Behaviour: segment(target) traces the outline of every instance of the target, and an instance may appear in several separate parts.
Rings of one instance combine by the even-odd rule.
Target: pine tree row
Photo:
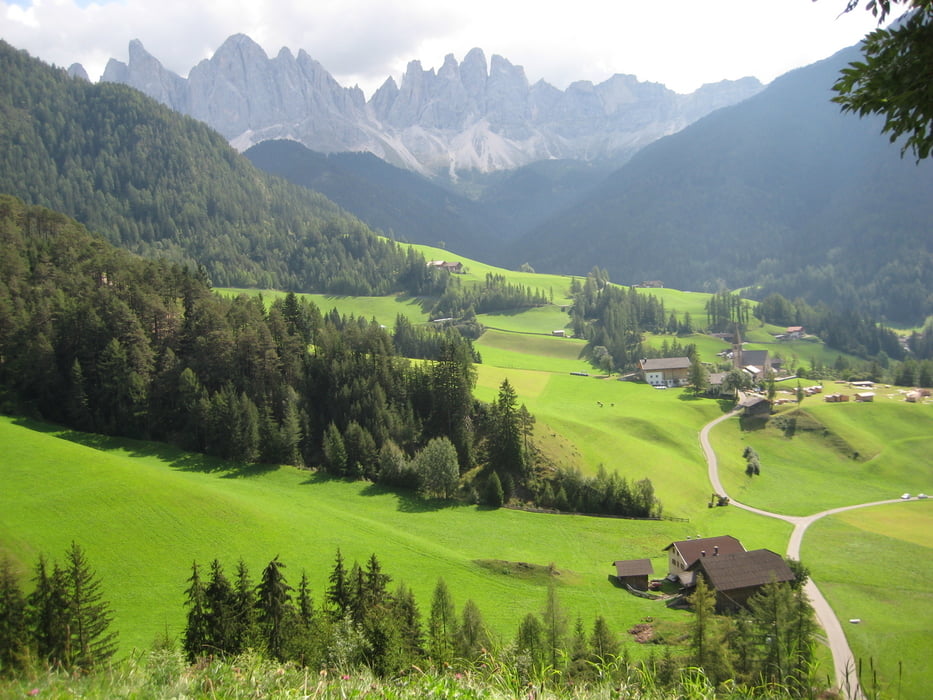
[[[29,667],[34,660],[47,666],[88,671],[106,663],[116,650],[116,633],[111,631],[112,613],[108,602],[104,600],[101,583],[91,568],[82,547],[73,542],[66,555],[64,564],[49,563],[44,556],[39,558],[34,570],[32,592],[26,595],[10,561],[6,559],[0,560],[0,673]]]

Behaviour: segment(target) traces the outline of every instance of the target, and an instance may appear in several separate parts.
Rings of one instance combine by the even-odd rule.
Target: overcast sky
[[[168,68],[183,76],[200,60],[210,57],[223,40],[235,33],[248,34],[272,57],[284,46],[296,54],[301,48],[317,60],[344,86],[360,85],[368,96],[390,75],[399,80],[409,61],[419,59],[425,69],[441,67],[445,54],[452,53],[459,62],[472,47],[482,48],[488,58],[497,53],[525,70],[530,83],[542,79],[562,89],[575,80],[603,81],[615,73],[635,74],[640,80],[659,82],[679,92],[690,92],[705,83],[753,75],[765,83],[796,67],[812,63],[858,41],[875,26],[870,13],[861,8],[840,16],[847,0],[668,0],[573,0],[561,2],[510,0],[195,0],[0,0],[0,38],[60,67],[82,62],[93,81],[98,79],[110,57],[126,62],[128,42],[136,38]]]

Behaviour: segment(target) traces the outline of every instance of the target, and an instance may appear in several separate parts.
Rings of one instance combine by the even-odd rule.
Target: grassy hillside
[[[153,444],[61,432],[49,426],[1,418],[0,442],[8,446],[0,463],[4,488],[0,497],[0,550],[26,574],[40,552],[59,558],[72,540],[80,542],[104,584],[104,595],[113,603],[123,651],[150,644],[160,634],[178,635],[183,624],[183,592],[193,559],[204,565],[217,556],[231,571],[241,556],[255,574],[278,554],[292,583],[307,569],[316,601],[320,602],[337,546],[349,562],[377,552],[385,571],[412,587],[425,614],[437,577],[445,577],[459,610],[469,597],[475,600],[498,635],[510,640],[523,614],[543,608],[548,575],[524,577],[519,563],[557,567],[560,600],[574,619],[579,614],[589,624],[595,614],[604,615],[618,634],[647,615],[676,626],[686,615],[618,591],[608,580],[614,558],[653,557],[656,571],[663,572],[662,548],[670,541],[699,533],[731,531],[760,545],[779,550],[788,533],[786,528],[762,527],[761,520],[735,510],[717,509],[690,523],[648,522],[538,514],[426,503],[366,484],[326,480],[293,468],[242,468]],[[504,560],[516,564],[491,570],[481,560]],[[634,656],[645,653],[630,642]]]
[[[824,403],[819,396],[805,399],[800,412],[790,410],[772,417],[770,421],[736,419],[719,426],[713,433],[713,444],[719,456],[721,478],[730,495],[745,503],[766,509],[791,514],[804,515],[835,507],[898,497],[904,492],[933,492],[933,472],[929,459],[933,446],[933,404],[906,404],[893,389],[889,398],[880,392],[874,403]],[[761,474],[751,478],[745,475],[742,454],[746,445],[752,446],[760,456]]]
[[[933,631],[930,627],[930,611],[933,607],[933,594],[929,585],[933,572],[933,552],[928,535],[933,529],[933,505],[916,501],[892,507],[880,507],[843,513],[817,522],[808,532],[802,550],[802,555],[843,624],[853,653],[863,661],[865,689],[872,688],[869,662],[876,670],[882,697],[923,698],[929,695],[928,668],[933,646]],[[852,619],[861,620],[856,624],[846,622]]]

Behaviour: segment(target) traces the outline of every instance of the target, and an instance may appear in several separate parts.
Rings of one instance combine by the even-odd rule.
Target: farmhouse
[[[803,337],[804,333],[804,328],[801,326],[791,326],[787,327],[785,337],[788,339],[799,339]]]
[[[787,563],[778,554],[766,549],[738,552],[702,557],[696,560],[690,568],[690,572],[703,577],[709,587],[716,592],[716,610],[721,613],[736,611],[745,607],[749,598],[761,590],[763,586],[771,582],[788,582],[794,579],[794,575]]]
[[[690,359],[686,357],[671,358],[643,359],[638,363],[645,382],[653,386],[665,386],[669,387],[686,385],[689,381],[689,372],[691,365]]]
[[[648,577],[653,575],[654,571],[650,559],[646,559],[627,560],[623,560],[612,562],[616,569],[616,580],[623,586],[627,585],[635,589],[644,591],[648,590]]]
[[[463,271],[461,262],[452,262],[440,260],[436,260],[427,262],[427,266],[441,269],[453,273],[460,273]]]
[[[738,539],[727,535],[717,537],[690,539],[673,542],[663,549],[669,553],[668,561],[669,565],[669,577],[677,577],[683,585],[692,585],[695,573],[689,569],[699,559],[708,557],[717,557],[729,554],[745,552],[745,548]]]
[[[767,350],[745,350],[738,346],[738,349],[733,351],[733,360],[736,368],[743,369],[752,374],[754,378],[758,378],[769,373],[772,369],[771,360]]]

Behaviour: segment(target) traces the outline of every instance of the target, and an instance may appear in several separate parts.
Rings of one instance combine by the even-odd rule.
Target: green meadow
[[[872,690],[871,666],[877,671],[877,685],[883,698],[923,698],[929,695],[929,662],[933,648],[933,592],[929,583],[933,574],[933,547],[928,536],[933,530],[933,503],[913,501],[908,503],[849,511],[817,521],[807,532],[801,554],[843,625],[854,655],[862,661],[864,688]]]
[[[59,559],[73,540],[82,543],[113,607],[122,650],[147,647],[160,635],[179,636],[184,624],[183,593],[193,560],[204,566],[217,557],[231,572],[241,557],[256,577],[266,562],[279,555],[293,584],[306,569],[319,604],[338,546],[346,560],[363,562],[375,551],[387,573],[411,586],[425,612],[438,577],[445,578],[459,608],[472,597],[498,635],[510,640],[523,614],[543,608],[548,580],[556,581],[561,602],[570,613],[590,624],[595,614],[604,615],[618,634],[647,615],[676,627],[688,619],[685,613],[625,594],[609,582],[613,559],[651,557],[658,573],[665,571],[662,548],[672,540],[726,530],[754,538],[758,545],[780,549],[788,529],[762,527],[761,520],[735,510],[717,509],[692,522],[650,522],[530,513],[426,502],[364,483],[323,479],[310,472],[287,467],[256,468],[231,465],[156,444],[91,436],[5,417],[0,420],[0,442],[5,445],[0,524],[2,551],[27,578],[40,553]],[[527,573],[532,564],[540,571],[552,565],[557,575]],[[632,642],[632,655],[643,654]]]
[[[769,420],[734,418],[713,430],[712,440],[718,456],[721,481],[730,495],[743,503],[786,514],[805,515],[836,507],[899,497],[904,492],[915,493],[933,490],[933,472],[929,457],[933,450],[933,404],[908,404],[895,397],[878,396],[873,403],[825,403],[819,394],[802,401],[800,414],[788,408]],[[760,456],[761,474],[752,477],[746,475],[743,453],[746,446],[752,446]]]
[[[100,438],[9,418],[0,419],[0,479],[0,553],[10,556],[26,577],[39,554],[61,558],[72,539],[83,545],[114,607],[123,651],[148,646],[159,635],[178,636],[183,624],[183,593],[193,560],[205,566],[218,557],[231,572],[241,557],[255,575],[273,556],[280,556],[293,583],[306,569],[319,604],[337,547],[350,563],[376,553],[388,574],[412,587],[425,614],[436,579],[445,578],[459,608],[472,597],[500,639],[511,639],[523,614],[543,608],[547,581],[552,577],[571,618],[604,615],[619,635],[647,616],[678,635],[690,616],[623,593],[609,582],[613,559],[649,557],[658,577],[667,572],[663,546],[687,537],[733,534],[749,547],[785,552],[791,526],[734,508],[707,508],[711,489],[697,435],[702,426],[732,408],[726,403],[600,375],[584,360],[584,341],[552,335],[570,322],[562,308],[571,278],[506,271],[466,260],[465,281],[481,282],[488,271],[553,295],[554,304],[520,313],[483,314],[479,319],[489,330],[474,344],[484,360],[477,367],[476,397],[490,402],[506,378],[535,418],[535,439],[551,462],[594,473],[601,467],[632,479],[650,478],[670,520],[648,522],[543,514],[426,502],[368,484],[323,479],[311,472],[285,467],[256,468],[224,463],[155,444]],[[882,389],[874,404],[825,404],[819,396],[806,399],[791,431],[786,423],[729,419],[712,432],[724,483],[735,499],[792,515],[932,490],[933,404],[907,405],[896,389]],[[857,655],[890,664],[897,658],[917,668],[933,653],[933,641],[917,621],[929,622],[929,544],[918,533],[930,533],[930,505],[910,503],[837,516],[816,523],[805,538],[802,557],[838,613],[872,622],[846,628]],[[359,298],[307,295],[323,310],[373,318],[390,327],[400,312],[416,323],[428,321],[420,299],[396,296]],[[750,348],[766,348],[803,362],[833,363],[836,354],[811,341],[775,344],[772,334],[784,329],[759,325],[749,333]],[[664,300],[667,309],[705,322],[705,294],[646,288]],[[702,335],[677,339],[697,343],[702,359],[711,362],[726,343]],[[761,456],[761,475],[749,480],[741,454],[751,444]],[[429,259],[460,259],[446,251],[418,246]],[[222,294],[261,293],[268,303],[280,292],[220,289]],[[635,657],[651,651],[627,640]],[[910,640],[903,654],[895,642],[899,634]],[[858,541],[855,556],[839,542]],[[924,697],[906,686],[902,697]],[[659,346],[664,336],[645,340]]]

